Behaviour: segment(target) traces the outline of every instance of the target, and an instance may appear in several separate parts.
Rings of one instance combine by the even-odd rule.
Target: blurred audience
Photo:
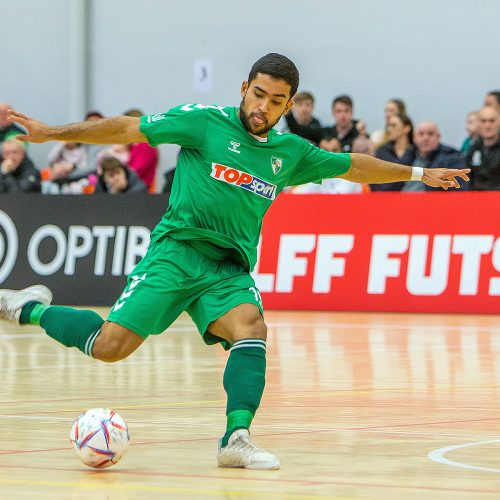
[[[500,190],[500,114],[498,110],[491,106],[484,106],[479,112],[479,136],[472,144],[467,154],[466,159],[467,167],[471,168],[470,180],[471,189],[476,190]]]
[[[159,161],[159,156],[158,149],[149,145],[148,143],[137,142],[129,145],[129,158],[126,164],[137,173],[138,177],[144,181],[150,192],[154,192],[157,169]],[[133,108],[124,113],[125,116],[140,117],[145,114],[141,110]]]
[[[101,166],[103,159],[109,157],[113,157],[117,159],[122,163],[127,165],[129,161],[130,155],[129,149],[129,145],[123,144],[116,144],[103,148],[97,155],[97,173],[101,176]]]
[[[284,118],[285,119],[288,131],[306,139],[307,140],[316,145],[320,142],[323,136],[321,124],[318,119],[313,116],[314,104],[314,97],[310,92],[304,91],[296,94],[294,98],[294,104],[291,110]]]
[[[41,187],[40,174],[27,154],[24,143],[13,139],[7,139],[2,144],[1,150],[0,179],[0,193],[33,193],[40,192]]]
[[[464,159],[458,150],[446,145],[440,143],[441,135],[437,123],[426,121],[417,125],[414,135],[414,143],[416,148],[413,166],[425,168],[464,168],[465,164]],[[442,191],[442,188],[433,188],[419,181],[407,181],[401,191]],[[460,185],[462,190],[469,188],[469,184],[461,179],[457,179]],[[449,191],[456,191],[456,188],[450,188]]]
[[[479,127],[479,113],[476,111],[472,111],[467,114],[466,119],[466,128],[467,136],[462,143],[460,150],[461,154],[465,156],[469,150],[473,141],[478,137]]]
[[[375,156],[380,159],[409,166],[415,161],[415,148],[413,145],[413,125],[411,119],[405,115],[394,114],[388,118],[387,129],[387,136],[388,142],[379,147],[376,151]],[[377,184],[370,185],[371,191],[400,191],[406,182],[393,182],[395,183]]]
[[[123,194],[138,193],[148,193],[147,185],[138,177],[135,171],[131,169],[114,157],[107,157],[102,160],[101,165],[102,174],[100,175],[95,189],[95,193]]]
[[[389,132],[388,128],[389,120],[392,116],[397,115],[402,116],[407,114],[406,108],[405,104],[403,100],[394,98],[387,101],[384,110],[385,125],[383,129],[376,130],[371,134],[370,139],[374,144],[376,148],[377,148],[389,141]]]
[[[92,111],[88,111],[85,116],[85,121],[99,120],[105,117],[102,113],[96,110],[90,110]]]
[[[333,178],[329,179],[324,179],[321,184],[309,183],[293,187],[288,192],[292,194],[349,194],[366,192],[368,190],[367,186],[360,184],[351,182],[341,178]]]
[[[69,142],[57,142],[53,147],[49,153],[48,158],[50,170],[48,174],[49,178],[54,181],[59,181],[62,183],[75,181],[87,176],[95,170],[89,167],[87,161],[87,152],[83,144],[67,141]]]
[[[108,146],[99,144],[82,144],[86,152],[86,158],[87,168],[88,172],[96,172],[98,165],[98,156],[100,152]],[[87,112],[85,117],[85,121],[98,120],[103,119],[105,116],[100,112],[96,110],[92,110]]]
[[[499,113],[500,111],[500,90],[492,90],[485,95],[484,102],[484,106],[488,106],[492,107],[498,111]]]
[[[354,140],[359,134],[358,130],[356,127],[356,122],[353,118],[353,102],[350,96],[346,95],[339,95],[333,100],[332,107],[332,115],[335,121],[333,126],[323,128],[323,138],[318,145],[324,149],[333,152],[351,152]]]
[[[20,134],[24,134],[24,131],[16,124],[8,120],[7,113],[11,106],[7,103],[0,103],[0,144],[6,140],[15,138],[16,135]]]
[[[362,120],[356,121],[356,128],[358,132],[358,136],[354,139],[351,152],[356,153],[367,154],[373,156],[376,149],[374,144],[370,138],[366,129],[366,123]]]

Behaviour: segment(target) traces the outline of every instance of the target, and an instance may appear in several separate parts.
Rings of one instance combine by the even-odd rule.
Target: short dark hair
[[[293,62],[287,57],[277,53],[269,53],[256,61],[251,68],[248,78],[248,83],[255,79],[258,73],[265,74],[270,76],[275,79],[282,79],[291,86],[290,97],[293,97],[297,91],[299,83],[299,73],[297,68]]]
[[[102,173],[103,177],[106,173],[110,173],[119,170],[126,170],[126,168],[117,158],[109,156],[107,156],[102,159],[101,165]]]
[[[337,103],[341,103],[346,105],[353,109],[353,103],[352,98],[348,95],[340,95],[336,97],[335,97],[332,103],[332,109]]]
[[[124,116],[135,117],[139,117],[139,118],[144,115],[143,111],[141,109],[137,108],[131,108],[123,113]]]
[[[494,96],[498,104],[500,104],[500,90],[493,90],[489,92],[488,91],[487,95],[492,96]]]
[[[315,100],[313,95],[309,92],[307,91],[303,91],[296,94],[294,100],[296,102],[311,101],[314,105]]]
[[[87,120],[90,118],[97,118],[101,119],[105,117],[104,116],[100,111],[94,110],[90,110],[92,111],[88,111],[85,116],[85,120]]]

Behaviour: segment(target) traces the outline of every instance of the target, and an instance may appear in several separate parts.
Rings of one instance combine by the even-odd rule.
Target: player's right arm
[[[14,110],[9,110],[8,116],[10,120],[14,121],[21,125],[27,130],[27,134],[23,135],[17,135],[17,139],[25,142],[42,143],[55,140],[60,141],[70,141],[93,144],[125,144],[135,142],[147,142],[146,136],[140,131],[140,118],[135,117],[121,116],[106,118],[98,120],[92,120],[61,126],[50,126],[40,121],[36,120]]]

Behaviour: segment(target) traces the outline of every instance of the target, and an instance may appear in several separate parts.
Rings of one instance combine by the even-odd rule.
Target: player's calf
[[[142,343],[144,339],[132,331],[116,323],[106,321],[103,325],[99,334],[96,338],[93,346],[92,357],[107,362],[115,362],[124,359],[134,352]]]

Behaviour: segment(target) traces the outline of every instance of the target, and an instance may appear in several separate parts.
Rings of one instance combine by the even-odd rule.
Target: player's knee
[[[239,330],[238,335],[241,339],[250,339],[248,338],[267,340],[267,327],[262,317],[259,318],[244,326]]]

